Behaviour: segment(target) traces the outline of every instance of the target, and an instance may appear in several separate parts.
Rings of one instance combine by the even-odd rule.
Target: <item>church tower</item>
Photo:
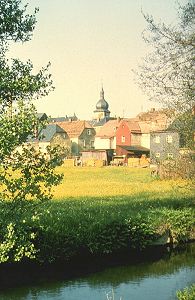
[[[98,121],[105,119],[105,120],[110,118],[110,112],[108,108],[109,108],[109,106],[107,102],[104,98],[104,91],[102,86],[102,90],[100,92],[100,100],[97,102],[96,106],[96,110],[94,112],[94,119],[96,119]]]

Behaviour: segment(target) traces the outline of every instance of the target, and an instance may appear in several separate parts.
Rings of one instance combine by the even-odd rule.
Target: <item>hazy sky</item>
[[[37,101],[36,105],[39,112],[45,112],[49,115],[56,116],[72,115],[74,112],[81,119],[91,119],[98,100],[102,81],[106,97],[112,115],[132,117],[139,113],[142,109],[146,110],[154,106],[139,89],[134,82],[134,77],[131,71],[138,63],[148,50],[141,38],[142,32],[146,26],[141,10],[169,23],[174,22],[176,17],[176,0],[170,0],[50,0],[28,0],[30,9],[38,6],[40,10],[37,16],[37,23],[32,40],[25,44],[11,46],[10,57],[20,57],[23,60],[31,59],[36,71],[51,61],[51,72],[55,87],[55,91],[48,96]],[[179,3],[186,3],[184,0]]]

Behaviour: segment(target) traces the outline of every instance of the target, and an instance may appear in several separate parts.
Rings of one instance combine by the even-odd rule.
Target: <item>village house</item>
[[[50,146],[55,146],[59,145],[64,148],[65,148],[67,152],[70,152],[70,145],[71,145],[69,136],[68,136],[67,132],[56,124],[49,124],[39,132],[37,137],[33,138],[28,137],[27,143],[31,143],[35,148],[39,149],[43,152],[46,153],[47,151],[47,147]]]
[[[151,111],[141,113],[136,116],[135,121],[138,122],[141,132],[141,136],[140,145],[144,147],[149,149],[150,147],[150,136],[151,132],[158,131],[162,131],[167,129],[173,120],[173,114],[170,113],[170,111],[164,110],[155,110],[154,108],[150,110]]]
[[[119,156],[126,156],[126,158],[133,156],[141,155],[143,153],[145,154],[149,152],[149,150],[141,146],[141,130],[139,124],[134,120],[136,119],[125,119],[120,122],[120,123],[118,128],[116,132],[116,155]]]
[[[95,149],[111,149],[116,150],[116,132],[119,126],[121,120],[122,119],[118,118],[114,120],[110,120],[104,124],[101,128],[97,133],[95,137]]]
[[[60,122],[56,122],[60,127],[64,129],[67,133],[71,141],[71,154],[74,156],[80,155],[80,152],[84,150],[89,150],[94,149],[95,133],[95,129],[86,121],[82,121],[78,120],[76,121],[71,121],[67,122],[67,121]]]
[[[59,145],[64,148],[64,156],[65,156],[70,152],[70,148],[71,144],[70,139],[67,133],[60,127],[56,124],[47,124],[46,127],[39,131],[37,129],[36,134],[34,137],[29,136],[25,144],[25,146],[31,145],[32,146],[37,150],[39,150],[43,153],[47,153],[47,147],[49,146],[54,147]],[[18,146],[16,150],[20,152],[22,151],[22,146]]]
[[[163,160],[172,159],[176,160],[179,156],[179,134],[175,131],[155,131],[157,132],[152,132],[150,138],[150,160],[151,164],[156,164]]]

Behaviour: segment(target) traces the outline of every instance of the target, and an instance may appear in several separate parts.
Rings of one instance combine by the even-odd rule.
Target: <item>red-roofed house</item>
[[[79,155],[81,151],[94,149],[95,131],[95,129],[86,121],[82,121],[78,120],[76,121],[72,121],[66,122],[68,121],[58,122],[54,122],[57,124],[66,131],[71,141],[71,151],[72,155]]]
[[[95,140],[95,149],[116,149],[116,132],[121,120],[120,121],[120,118],[113,120],[109,120],[108,122],[103,125],[96,135]]]
[[[142,156],[140,155],[145,154],[149,153],[149,149],[147,149],[141,146],[141,131],[140,127],[138,123],[135,119],[125,119],[121,121],[119,126],[116,132],[116,155],[120,156],[122,155],[126,156],[126,158],[130,156]]]

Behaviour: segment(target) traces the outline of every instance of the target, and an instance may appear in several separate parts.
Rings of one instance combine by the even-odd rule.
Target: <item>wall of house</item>
[[[107,155],[106,151],[85,151],[87,152],[82,152],[82,161],[85,162],[90,159],[94,159],[103,160],[107,162]]]
[[[116,132],[116,145],[121,145],[125,146],[126,144],[126,146],[131,145],[131,136],[130,131],[128,125],[124,122],[122,122],[119,126]],[[124,139],[122,138],[123,136],[124,138]]]
[[[156,163],[163,160],[168,159],[177,159],[179,155],[179,136],[177,132],[154,132],[156,133],[151,133],[150,140],[150,155],[151,163]]]
[[[110,140],[110,149],[114,149],[115,151],[116,147],[116,137],[112,137]]]
[[[145,147],[146,148],[150,149],[150,133],[143,133],[141,136],[141,146]]]
[[[78,148],[79,152],[83,150],[89,150],[94,149],[95,137],[96,132],[95,132],[94,128],[89,128],[89,129],[85,128],[79,137],[78,142],[78,146],[79,146]],[[90,129],[90,134],[89,135],[89,131]]]
[[[141,145],[141,133],[131,133],[131,145]]]
[[[110,139],[108,138],[95,137],[95,144],[94,142],[95,149],[110,149],[111,145],[110,143]]]

